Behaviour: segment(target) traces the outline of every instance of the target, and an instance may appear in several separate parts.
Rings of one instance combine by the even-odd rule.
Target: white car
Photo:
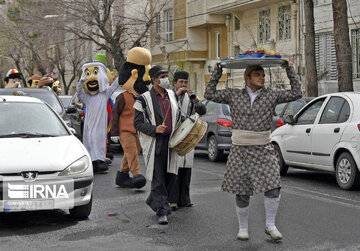
[[[348,190],[357,187],[360,183],[360,93],[354,92],[344,92],[340,93],[334,93],[321,96],[311,101],[304,107],[292,118],[288,120],[289,123],[275,130],[271,135],[271,140],[278,153],[280,164],[280,171],[281,175],[286,174],[289,166],[330,172],[335,173],[336,179],[340,188]]]
[[[81,219],[87,218],[91,211],[92,203],[93,171],[92,164],[89,154],[83,145],[72,133],[57,113],[47,104],[34,97],[0,95],[0,182],[2,183],[0,195],[0,211],[5,212],[34,210],[69,209],[71,216]]]

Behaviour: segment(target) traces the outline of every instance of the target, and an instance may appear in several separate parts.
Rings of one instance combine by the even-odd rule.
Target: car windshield
[[[231,115],[229,105],[225,104],[222,104],[223,110],[224,115],[230,116]]]
[[[69,134],[62,122],[52,110],[48,106],[43,103],[14,102],[13,102],[0,102],[0,138],[21,137],[52,137],[69,135]]]
[[[47,103],[59,114],[61,114],[63,111],[62,105],[60,103],[55,94],[49,91],[50,92],[38,92],[26,93],[27,96],[30,96],[35,97]]]

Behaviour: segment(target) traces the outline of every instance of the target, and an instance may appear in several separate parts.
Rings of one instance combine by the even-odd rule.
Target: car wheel
[[[215,135],[211,135],[208,140],[208,156],[209,160],[214,162],[219,160],[223,158],[223,151],[222,149],[218,149],[217,145],[217,141]]]
[[[70,209],[69,210],[70,214],[73,218],[80,219],[86,219],[90,215],[92,207],[92,197],[88,204],[83,205],[79,206],[75,206],[74,208]]]
[[[276,144],[274,144],[274,148],[277,153],[277,154],[279,161],[280,171],[280,175],[282,176],[286,175],[286,174],[288,170],[289,166],[285,164],[284,159],[283,159],[281,151],[278,145]]]
[[[341,154],[337,160],[336,165],[336,179],[338,184],[341,189],[348,190],[355,188],[359,186],[360,179],[360,175],[355,162],[353,158],[350,153],[346,152],[345,152]]]

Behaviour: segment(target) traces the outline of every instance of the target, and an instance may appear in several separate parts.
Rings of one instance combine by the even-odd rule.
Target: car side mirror
[[[285,123],[287,123],[291,125],[294,125],[295,124],[295,120],[293,115],[287,115],[285,118]]]
[[[65,109],[66,113],[71,114],[72,113],[76,113],[77,112],[77,108],[74,106],[69,106],[69,107]]]

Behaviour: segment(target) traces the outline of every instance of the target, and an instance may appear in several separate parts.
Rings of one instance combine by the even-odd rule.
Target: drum
[[[186,119],[174,132],[171,137],[169,141],[169,147],[175,150],[179,156],[184,156],[193,149],[202,138],[205,134],[207,129],[208,124],[200,119],[199,120],[199,116],[196,112],[195,114]]]

